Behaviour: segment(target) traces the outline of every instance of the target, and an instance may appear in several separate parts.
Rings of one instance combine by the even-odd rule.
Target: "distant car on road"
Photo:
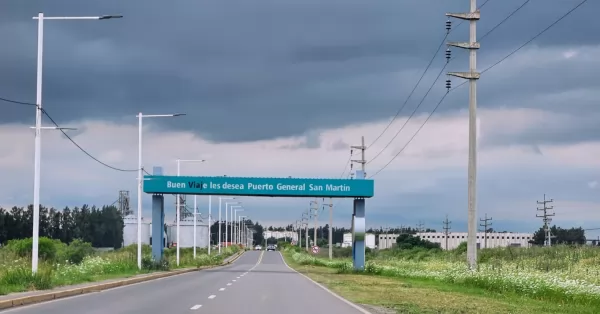
[[[268,245],[266,250],[269,251],[274,251],[276,250],[275,246],[271,245]]]
[[[255,248],[255,250],[262,250],[262,246],[261,245],[257,245]]]

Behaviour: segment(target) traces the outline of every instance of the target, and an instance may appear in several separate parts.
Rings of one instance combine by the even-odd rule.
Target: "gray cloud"
[[[395,113],[443,36],[446,11],[466,10],[465,4],[396,2],[366,3],[362,1],[281,1],[276,3],[261,1],[228,3],[176,1],[167,6],[157,1],[109,1],[81,4],[73,0],[46,2],[9,0],[0,15],[0,35],[7,44],[0,53],[0,95],[32,101],[35,95],[35,61],[36,27],[30,17],[40,10],[52,15],[125,14],[125,19],[99,22],[75,21],[50,21],[46,23],[45,45],[44,104],[50,113],[64,123],[82,118],[134,120],[138,111],[151,113],[184,112],[189,116],[179,119],[163,119],[151,122],[165,128],[190,130],[213,141],[248,141],[286,136],[299,136],[310,130],[386,118]],[[520,80],[507,80],[502,76],[514,72],[500,66],[481,80],[479,96],[482,106],[498,106],[512,99],[529,99],[528,107],[549,106],[535,98],[539,94],[576,89],[594,90],[597,86],[593,70],[585,63],[538,69],[522,73]],[[571,7],[574,3],[554,1],[543,6],[532,2],[482,42],[481,58],[485,65],[493,62],[505,51],[517,46]],[[592,2],[535,42],[541,47],[598,44],[600,40],[591,30],[599,28],[600,23],[593,14],[600,9],[600,3]],[[521,1],[491,1],[483,10],[479,33],[483,34],[519,5]],[[31,109],[11,107],[0,115],[0,122],[32,121]],[[439,112],[464,109],[466,88],[450,97]],[[408,115],[437,71],[433,69],[402,114]],[[444,91],[441,80],[420,110],[429,110]],[[464,52],[454,51],[459,58],[451,64],[452,70],[465,70]],[[464,22],[451,35],[451,40],[465,40],[467,28]],[[592,109],[590,101],[573,95],[580,107]],[[545,108],[566,111],[576,110],[557,104]],[[444,60],[441,54],[434,68]],[[526,17],[536,15],[535,23]],[[569,80],[558,79],[569,75]]]

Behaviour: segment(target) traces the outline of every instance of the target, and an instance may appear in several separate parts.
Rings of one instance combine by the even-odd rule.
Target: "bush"
[[[43,260],[53,260],[56,256],[57,251],[61,246],[65,246],[58,240],[54,240],[44,237],[40,237],[38,243],[38,257]],[[12,240],[8,241],[7,248],[13,252],[20,257],[28,257],[32,255],[33,238],[26,238],[26,239]]]
[[[64,260],[74,264],[80,264],[86,256],[90,256],[95,252],[91,244],[91,243],[86,242],[76,239],[67,246],[64,250],[63,256]]]
[[[163,258],[163,259],[159,261],[155,261],[152,257],[146,256],[142,258],[142,269],[149,271],[166,271],[170,269],[170,267],[169,262],[167,258]]]

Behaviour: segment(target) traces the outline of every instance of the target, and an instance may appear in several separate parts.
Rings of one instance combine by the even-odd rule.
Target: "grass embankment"
[[[357,303],[377,305],[393,309],[399,313],[600,313],[600,307],[600,249],[587,247],[574,248],[566,247],[518,249],[512,248],[481,250],[479,256],[479,271],[469,271],[464,262],[466,258],[462,250],[450,251],[428,250],[389,250],[369,253],[365,272],[358,273],[351,270],[351,261],[347,258],[337,258],[331,261],[325,258],[311,256],[293,249],[284,250],[286,261],[293,267],[352,301]]]
[[[118,278],[124,278],[156,271],[165,271],[180,268],[199,267],[217,265],[221,264],[223,260],[238,251],[236,247],[225,248],[220,256],[213,253],[209,256],[206,249],[197,249],[196,259],[193,258],[193,248],[180,249],[180,266],[176,266],[175,248],[165,249],[163,262],[156,262],[151,259],[151,249],[148,245],[143,246],[142,271],[137,268],[137,246],[135,245],[109,252],[97,252],[87,243],[75,241],[69,245],[53,240],[40,238],[39,254],[40,260],[37,274],[32,274],[30,253],[31,239],[20,240],[9,243],[6,247],[0,249],[0,295],[16,292],[51,289],[55,287]]]

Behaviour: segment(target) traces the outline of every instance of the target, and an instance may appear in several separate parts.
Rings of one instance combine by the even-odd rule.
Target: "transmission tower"
[[[536,209],[544,213],[540,215],[536,213],[536,217],[542,218],[544,225],[544,246],[551,246],[551,240],[552,236],[550,230],[549,224],[553,219],[548,217],[556,216],[554,212],[550,214],[547,212],[553,208],[553,206],[547,206],[548,203],[552,203],[554,199],[546,200],[546,196],[544,193],[544,197],[543,201],[537,201],[537,204],[544,207]]]
[[[420,221],[419,221],[417,225],[417,230],[415,230],[419,233],[422,233],[424,230],[424,223]]]
[[[354,149],[358,149],[361,150],[361,159],[359,160],[351,160],[350,169],[351,167],[350,173],[352,179],[353,177],[353,171],[352,173],[354,163],[358,163],[361,164],[361,169],[363,172],[363,176],[366,178],[365,166],[367,162],[365,156],[365,152],[367,148],[365,145],[364,136],[362,136],[361,139],[361,145],[359,146],[351,146],[351,156],[353,155]]]
[[[448,236],[450,232],[448,231],[452,228],[450,227],[451,221],[448,220],[448,215],[446,215],[446,217],[445,221],[443,221],[444,226],[443,228],[445,236],[445,249],[448,250]]]
[[[186,195],[174,195],[176,199],[175,203],[175,207],[180,206],[180,221],[182,221],[188,218],[193,217],[193,212],[188,209],[186,201]],[[179,204],[177,204],[177,197],[179,197]]]
[[[121,214],[122,217],[125,217],[133,213],[130,209],[130,200],[129,191],[124,190],[120,190],[122,191],[119,191],[118,205],[118,209]]]
[[[491,221],[492,219],[492,217],[488,218],[487,215],[488,214],[485,214],[485,218],[479,220],[484,223],[479,225],[484,228],[484,248],[487,248],[487,239],[488,227],[492,225]]]

